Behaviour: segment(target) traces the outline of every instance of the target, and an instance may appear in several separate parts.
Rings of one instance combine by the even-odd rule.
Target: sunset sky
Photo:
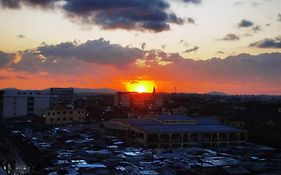
[[[276,94],[281,95],[281,0],[275,0],[0,0],[0,88],[39,89],[51,87],[108,88],[123,91],[127,90],[128,83],[146,81],[154,82],[158,91],[173,92],[175,88],[180,92],[203,93],[213,91],[218,91],[233,94]]]

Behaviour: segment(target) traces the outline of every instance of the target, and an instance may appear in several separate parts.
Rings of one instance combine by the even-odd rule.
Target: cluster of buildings
[[[109,98],[110,103],[102,103],[100,109],[86,104],[99,104],[99,101],[75,96],[73,88],[51,88],[47,90],[19,90],[13,89],[0,91],[0,119],[11,119],[28,116],[34,117],[39,116],[48,125],[57,125],[44,128],[36,129],[31,132],[26,128],[21,131],[12,131],[11,138],[15,146],[22,154],[21,158],[26,162],[26,166],[19,165],[11,166],[11,161],[4,161],[4,170],[7,172],[14,167],[23,171],[33,171],[39,174],[132,174],[140,175],[175,174],[190,174],[194,175],[205,174],[225,174],[229,175],[252,174],[280,174],[281,154],[279,150],[247,143],[248,136],[247,131],[243,130],[245,123],[237,121],[226,121],[222,123],[213,118],[200,117],[199,115],[187,116],[189,108],[181,101],[174,105],[173,98],[166,97],[162,94],[150,93],[118,92]],[[118,116],[124,118],[117,118],[113,115],[108,118],[85,123],[89,109],[100,111],[101,115],[113,110],[125,112]],[[31,169],[25,167],[35,164]],[[71,125],[75,123],[84,123],[80,125]],[[78,105],[79,100],[84,100]]]
[[[179,114],[186,110],[183,106],[172,113],[179,115],[172,115],[168,112],[163,114],[152,114],[148,113],[138,118],[134,115],[130,116],[133,118],[115,119],[111,119],[103,124],[109,133],[137,142],[148,147],[157,148],[185,147],[198,144],[211,147],[217,146],[234,145],[244,144],[247,139],[247,133],[243,130],[228,126],[213,119],[197,117],[191,117]],[[51,88],[47,90],[37,90],[33,91],[25,90],[6,90],[0,92],[1,118],[8,119],[24,116],[39,116],[43,118],[46,124],[54,125],[59,124],[65,124],[80,123],[86,121],[87,113],[86,109],[78,108],[74,108],[74,103],[75,97],[73,88]],[[128,111],[135,108],[154,109],[163,105],[163,99],[154,92],[152,93],[119,92],[115,94],[113,104],[116,108],[121,108]]]
[[[267,174],[276,175],[281,173],[281,155],[280,150],[276,150],[268,147],[249,144],[230,147],[214,147],[208,148],[200,146],[192,146],[183,148],[167,149],[151,149],[137,145],[133,145],[115,136],[110,135],[103,133],[99,127],[95,128],[91,125],[76,125],[71,127],[67,126],[54,128],[41,132],[37,132],[29,136],[19,132],[14,132],[13,137],[15,142],[20,143],[16,145],[19,149],[23,149],[27,153],[23,157],[28,162],[35,160],[39,157],[43,157],[37,161],[42,161],[42,165],[39,170],[35,168],[25,168],[25,170],[30,170],[29,174],[79,174],[86,175],[90,174],[109,175],[123,175],[127,174],[134,175],[176,175],[180,174],[199,175],[205,174],[212,175],[222,174],[225,175],[260,175]],[[32,145],[38,150],[37,152],[27,151],[28,145]],[[15,164],[16,170],[25,166]],[[6,168],[11,168],[14,166],[5,166]]]
[[[85,109],[73,109],[73,102],[75,98],[73,88],[52,88],[45,90],[25,90],[9,89],[0,91],[0,118],[7,119],[11,119],[21,117],[31,117],[35,116],[44,117],[47,124],[61,124],[75,122],[83,122],[85,119],[86,113]]]

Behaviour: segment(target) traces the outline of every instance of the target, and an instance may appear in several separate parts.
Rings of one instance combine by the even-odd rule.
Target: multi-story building
[[[128,92],[117,92],[114,97],[114,106],[126,107],[130,107],[131,105],[131,96],[130,94],[132,93]]]
[[[0,117],[5,119],[17,117],[28,116],[42,116],[43,111],[50,108],[55,108],[56,106],[72,104],[74,97],[74,88],[52,88],[49,90],[25,90],[9,89],[0,91]]]
[[[2,113],[2,117],[8,119],[6,118],[11,118],[25,116],[41,116],[43,111],[44,110],[50,107],[50,95],[48,91],[40,90],[17,90],[11,89],[13,90],[6,90],[1,92],[0,103],[1,107],[0,108],[0,112]]]
[[[149,117],[134,119],[113,119],[104,124],[105,126],[110,133],[126,138],[130,140],[135,141],[148,147],[158,148],[160,147],[164,148],[173,147],[182,147],[192,145],[199,144],[207,146],[215,146],[236,145],[245,143],[247,138],[247,133],[243,130],[227,126],[217,121],[212,119],[202,118],[197,118],[185,116],[175,115],[158,115],[160,116]]]
[[[56,125],[57,124],[63,124],[78,123],[85,122],[86,118],[86,113],[85,109],[73,109],[63,108],[60,108],[56,109],[49,109],[44,111],[43,114],[43,118],[45,119],[45,123],[48,124]]]
[[[144,107],[150,105],[154,102],[154,95],[151,93],[145,93],[127,92],[117,92],[115,95],[114,100],[114,104],[115,106],[126,107],[137,107],[135,108]]]
[[[74,97],[74,89],[72,88],[50,88],[51,102],[51,107],[53,108],[59,105],[65,104],[64,105],[72,104]]]

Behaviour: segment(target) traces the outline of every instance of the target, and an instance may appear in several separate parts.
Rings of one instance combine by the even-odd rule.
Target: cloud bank
[[[243,28],[251,27],[255,24],[253,22],[249,20],[244,19],[240,21],[238,25],[238,27]]]
[[[167,0],[162,0],[67,0],[63,1],[55,0],[0,0],[0,3],[3,8],[20,9],[23,5],[31,7],[39,7],[43,9],[52,9],[56,8],[62,10],[71,20],[81,24],[94,25],[98,25],[105,29],[117,29],[136,30],[158,32],[170,30],[170,24],[175,24],[182,25],[185,20],[179,17],[174,13],[169,10],[170,6]],[[190,3],[200,3],[200,0],[186,0],[183,2]]]
[[[142,50],[137,48],[123,47],[117,44],[113,44],[101,38],[97,40],[91,40],[80,44],[69,42],[53,45],[46,45],[37,48],[16,53],[10,53],[0,52],[0,71],[11,71],[18,76],[19,74],[23,77],[27,73],[31,80],[33,75],[43,73],[48,75],[48,79],[54,79],[59,76],[69,77],[70,76],[78,79],[82,79],[87,75],[92,77],[97,82],[106,81],[108,84],[113,79],[119,77],[132,80],[141,75],[146,75],[152,79],[161,81],[168,85],[172,82],[183,83],[182,88],[188,88],[191,83],[198,88],[200,87],[202,91],[213,90],[222,90],[226,92],[234,92],[239,93],[243,92],[264,93],[280,93],[281,85],[281,53],[269,53],[257,55],[242,54],[234,56],[230,56],[223,59],[219,58],[213,58],[206,60],[199,60],[187,59],[176,53],[169,53],[159,50]],[[145,65],[146,66],[140,66],[139,62]],[[8,81],[7,78],[1,80]],[[206,83],[210,86],[205,87]],[[6,77],[4,73],[2,77]]]
[[[277,37],[273,39],[266,39],[253,43],[252,43],[248,46],[252,47],[265,48],[273,48],[280,49],[281,47],[281,37]]]
[[[235,34],[230,33],[232,34],[227,34],[226,36],[221,39],[221,40],[228,41],[235,41],[240,39],[240,37]]]

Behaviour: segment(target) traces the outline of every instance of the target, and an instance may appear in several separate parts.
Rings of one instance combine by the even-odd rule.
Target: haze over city
[[[43,89],[51,87],[108,88],[120,91],[128,91],[151,92],[155,85],[158,92],[173,92],[176,86],[177,92],[187,92],[204,93],[213,91],[224,92],[230,94],[266,94],[281,95],[281,89],[281,0],[275,0],[161,0],[101,0],[86,1],[78,0],[40,0],[36,1],[14,0],[0,0],[1,9],[0,14],[0,88],[37,89]],[[142,84],[144,82],[149,83],[132,88],[133,84]]]

